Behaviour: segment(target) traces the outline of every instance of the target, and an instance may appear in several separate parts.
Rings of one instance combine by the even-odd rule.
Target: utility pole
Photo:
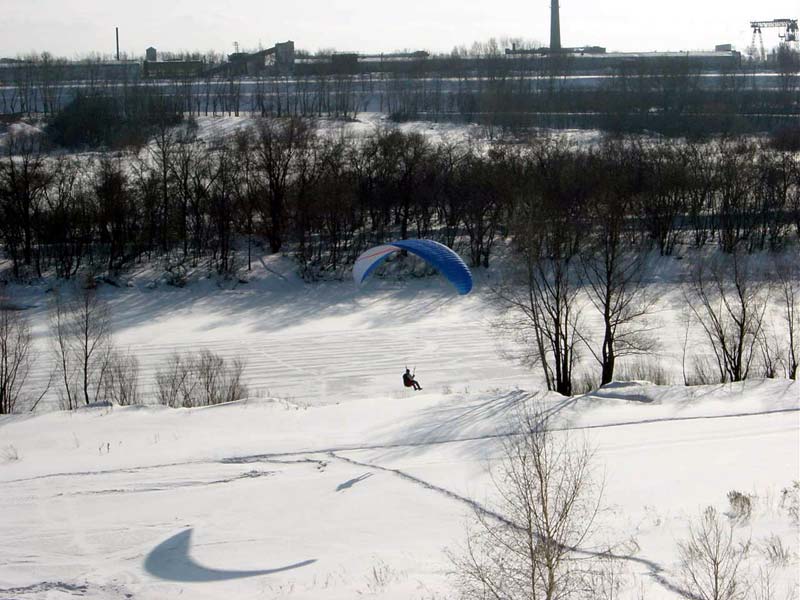
[[[116,59],[119,63],[120,59],[120,55],[119,38],[119,29],[120,28],[116,27]]]

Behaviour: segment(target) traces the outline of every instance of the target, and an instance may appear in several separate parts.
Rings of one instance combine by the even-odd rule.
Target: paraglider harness
[[[405,387],[414,387],[416,388],[420,386],[415,380],[415,366],[413,373],[409,373],[407,366],[406,370],[403,376],[403,383]]]

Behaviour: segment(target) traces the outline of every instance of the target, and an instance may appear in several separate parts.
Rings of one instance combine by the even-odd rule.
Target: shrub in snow
[[[747,600],[774,600],[779,597],[775,580],[775,571],[774,567],[759,567],[758,575],[753,580],[750,585],[750,598]],[[787,595],[787,600],[793,596]]]
[[[142,403],[139,391],[139,361],[135,356],[129,353],[124,355],[114,350],[109,358],[105,383],[105,396],[108,401],[121,406],[137,405]]]
[[[183,265],[179,264],[168,269],[165,275],[165,280],[168,285],[175,287],[182,288],[186,286],[188,281],[188,277],[186,268]]]
[[[594,372],[583,372],[575,379],[574,389],[573,391],[579,394],[588,394],[596,390],[600,387],[600,380]]]
[[[399,573],[381,559],[379,559],[372,566],[369,572],[365,577],[366,590],[369,595],[378,595],[393,583],[398,581],[402,578],[404,574]]]
[[[247,389],[242,383],[241,378],[245,363],[241,359],[236,359],[231,363],[226,361],[221,357],[207,350],[202,350],[195,358],[195,368],[201,405],[212,405],[235,401],[246,397]]]
[[[236,401],[245,398],[249,392],[241,380],[245,364],[240,358],[229,362],[220,356],[208,350],[203,350],[197,353],[173,354],[166,367],[156,373],[157,395],[159,403],[173,408],[182,407],[186,408],[213,405]]]
[[[12,445],[6,445],[2,450],[0,454],[5,462],[11,462],[18,461],[20,458],[19,453],[16,447]]]
[[[759,549],[766,560],[768,564],[781,567],[787,566],[792,559],[792,552],[790,548],[784,545],[781,537],[775,534],[771,534],[759,543]]]
[[[585,592],[584,598],[590,598],[594,600],[617,600],[623,598],[624,591],[631,585],[631,578],[620,560],[605,555],[600,558],[586,574],[583,585]]]
[[[731,509],[728,515],[731,519],[739,523],[743,523],[748,522],[752,514],[753,504],[753,497],[747,494],[742,493],[736,490],[731,490],[727,496]]]
[[[792,485],[782,490],[780,505],[783,510],[785,510],[795,524],[800,523],[800,481],[794,481]]]
[[[749,548],[749,540],[744,543],[738,543],[734,535],[734,523],[724,523],[713,507],[708,507],[695,522],[690,523],[688,538],[679,543],[680,575],[687,590],[698,600],[743,600],[746,596],[746,586],[741,572],[742,562],[746,556]]]
[[[720,376],[714,373],[714,367],[711,362],[707,357],[695,357],[692,362],[691,370],[688,374],[684,371],[684,382],[686,386],[708,385],[720,382]]]
[[[638,359],[631,362],[623,364],[619,370],[619,375],[614,378],[620,381],[647,381],[656,385],[670,385],[672,382],[668,372],[659,361],[651,359]]]

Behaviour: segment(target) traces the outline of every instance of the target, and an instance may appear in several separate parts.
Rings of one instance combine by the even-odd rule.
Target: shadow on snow
[[[171,537],[160,544],[149,553],[144,562],[144,568],[149,574],[164,580],[179,582],[215,582],[269,575],[304,567],[316,563],[316,558],[273,569],[257,570],[222,570],[205,567],[195,562],[189,555],[190,541],[193,529],[188,529]]]

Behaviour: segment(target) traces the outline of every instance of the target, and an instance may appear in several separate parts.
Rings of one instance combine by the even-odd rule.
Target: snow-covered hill
[[[0,427],[4,455],[0,470],[0,598],[65,598],[77,595],[93,598],[353,598],[363,595],[385,598],[452,598],[444,547],[458,547],[474,502],[485,503],[491,494],[487,470],[499,455],[499,435],[513,429],[513,416],[521,404],[535,400],[551,410],[559,428],[582,428],[596,447],[605,478],[608,536],[627,543],[630,590],[644,584],[650,598],[674,598],[651,575],[673,576],[676,540],[685,534],[685,521],[709,503],[725,510],[729,490],[756,494],[756,507],[749,534],[757,541],[775,533],[797,554],[797,530],[779,507],[780,491],[798,478],[800,437],[797,383],[761,381],[745,384],[693,388],[652,386],[644,383],[616,384],[593,395],[570,400],[512,389],[490,393],[421,394],[393,399],[368,399],[305,409],[281,401],[255,400],[204,409],[96,408],[4,419]]]
[[[800,476],[800,386],[780,380],[697,387],[657,386],[642,382],[615,383],[592,394],[569,399],[542,392],[537,375],[501,357],[491,323],[498,313],[489,301],[490,275],[480,274],[475,294],[457,299],[439,279],[383,281],[357,291],[348,283],[302,284],[283,258],[265,261],[247,284],[196,278],[184,289],[150,285],[152,272],[133,273],[129,287],[101,286],[101,293],[112,305],[116,343],[138,353],[147,380],[172,351],[208,347],[228,357],[246,356],[250,399],[233,404],[199,409],[92,407],[70,412],[45,411],[0,418],[0,598],[41,599],[287,598],[348,600],[360,597],[428,600],[455,597],[445,548],[458,549],[476,504],[490,506],[494,495],[489,470],[497,464],[503,435],[517,431],[515,416],[522,405],[534,403],[548,411],[556,428],[589,438],[606,481],[601,531],[605,541],[621,548],[626,598],[675,598],[677,543],[686,533],[686,521],[710,504],[725,512],[730,490],[754,495],[753,517],[737,531],[754,542],[750,569],[757,569],[768,536],[777,536],[792,558],[775,573],[782,595],[795,576],[800,540],[781,496]],[[14,301],[30,307],[39,358],[34,383],[47,379],[47,294],[42,287],[13,287]],[[662,359],[672,373],[678,364],[677,287],[655,280],[661,287]],[[414,394],[398,385],[404,365],[415,366],[425,389]]]

